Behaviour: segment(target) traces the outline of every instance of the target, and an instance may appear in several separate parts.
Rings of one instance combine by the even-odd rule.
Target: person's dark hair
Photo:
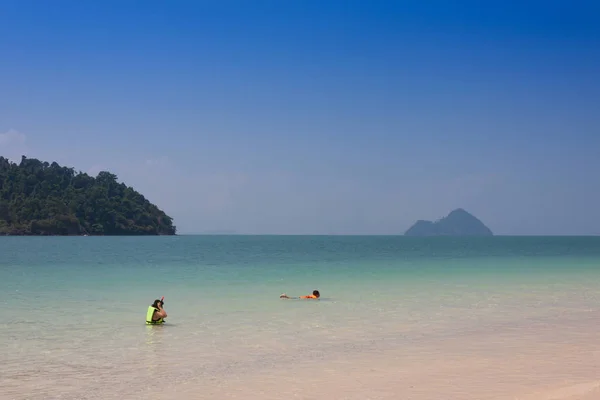
[[[160,299],[158,299],[154,301],[152,305],[152,307],[157,308],[158,308],[158,304],[161,303],[161,305],[165,303],[162,303]]]
[[[318,290],[314,290],[312,294],[315,296],[319,297],[320,295],[319,291]]]

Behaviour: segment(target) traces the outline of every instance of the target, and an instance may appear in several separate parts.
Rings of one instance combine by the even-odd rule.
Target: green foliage
[[[51,164],[23,156],[20,164],[13,163],[0,156],[0,235],[78,235],[82,234],[97,235],[175,235],[176,229],[171,218],[136,191],[122,183],[117,183],[117,176],[106,171],[100,172],[96,178],[84,173],[75,173],[73,168],[62,167],[55,162]]]

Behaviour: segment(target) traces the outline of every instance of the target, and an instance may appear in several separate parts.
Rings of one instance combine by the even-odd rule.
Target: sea
[[[499,399],[600,399],[600,237],[479,237],[329,236],[184,235],[151,237],[0,237],[0,399],[357,399],[472,400]],[[164,295],[168,318],[163,326],[145,325],[147,306]],[[292,297],[309,294],[319,289],[320,300],[279,299],[282,292]]]

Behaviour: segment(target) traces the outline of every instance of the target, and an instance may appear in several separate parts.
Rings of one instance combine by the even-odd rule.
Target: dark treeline
[[[176,229],[171,218],[142,195],[124,184],[117,182],[117,176],[109,172],[102,171],[95,178],[85,173],[76,173],[73,168],[61,166],[54,162],[50,163],[24,157],[19,164],[13,163],[4,157],[0,157],[0,235],[175,235]]]

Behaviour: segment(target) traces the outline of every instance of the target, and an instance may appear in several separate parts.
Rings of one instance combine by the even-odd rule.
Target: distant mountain
[[[405,232],[404,236],[493,236],[493,232],[477,218],[463,209],[459,208],[451,212],[445,217],[435,222],[423,220],[418,221]]]

